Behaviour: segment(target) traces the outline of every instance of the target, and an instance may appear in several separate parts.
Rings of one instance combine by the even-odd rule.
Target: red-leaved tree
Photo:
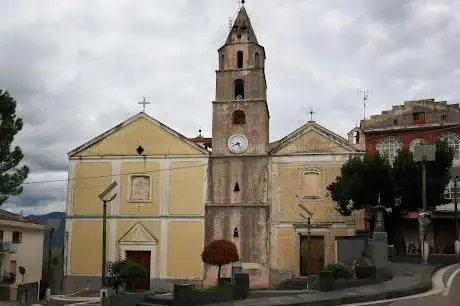
[[[224,240],[216,240],[209,243],[204,249],[201,256],[203,262],[214,266],[218,266],[218,276],[217,281],[219,282],[221,275],[221,269],[222,265],[230,264],[230,263],[238,261],[239,257],[237,249],[235,245],[232,241]]]

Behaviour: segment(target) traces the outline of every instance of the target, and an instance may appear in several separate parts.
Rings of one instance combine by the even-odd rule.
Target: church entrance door
[[[324,236],[310,236],[310,240],[311,254],[309,249],[308,238],[307,236],[300,236],[300,263],[299,261],[300,269],[300,276],[304,276],[313,275],[317,274],[324,269],[324,250],[325,252],[324,243]],[[310,253],[310,264],[308,264],[309,254]]]
[[[151,252],[149,251],[126,251],[126,259],[138,263],[143,266],[147,270],[147,274],[143,277],[140,277],[134,280],[133,285],[134,285],[136,290],[150,290],[150,270]]]

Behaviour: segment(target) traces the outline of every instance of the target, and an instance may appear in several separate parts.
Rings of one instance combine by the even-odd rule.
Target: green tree
[[[337,210],[343,215],[350,215],[353,211],[377,205],[379,197],[381,205],[392,206],[394,195],[393,181],[391,177],[391,167],[388,161],[377,153],[371,156],[367,155],[362,159],[359,157],[350,158],[341,168],[341,175],[336,178],[336,181],[329,185],[327,188],[331,195],[332,200],[337,203]]]
[[[0,90],[0,206],[11,196],[20,194],[23,190],[22,183],[27,177],[30,169],[25,165],[19,166],[19,164],[23,158],[23,154],[20,147],[18,145],[11,151],[11,145],[17,133],[22,130],[23,124],[22,119],[16,116],[16,102],[13,97],[11,97],[7,91]]]
[[[381,204],[392,209],[386,217],[387,223],[393,225],[386,227],[389,243],[394,244],[397,251],[405,250],[405,244],[402,232],[402,218],[406,212],[422,209],[422,168],[420,162],[414,162],[412,153],[406,149],[399,151],[392,165],[377,153],[371,156],[365,156],[362,160],[358,157],[352,158],[342,166],[341,174],[333,183],[328,186],[332,198],[337,204],[337,210],[343,215],[350,215],[352,211],[377,205],[377,197],[380,195]],[[437,140],[436,145],[436,154],[435,161],[427,162],[426,170],[427,184],[427,205],[429,209],[443,203],[444,190],[450,179],[449,170],[452,165],[454,153],[453,149],[449,147],[447,141]],[[351,199],[355,205],[349,205]]]

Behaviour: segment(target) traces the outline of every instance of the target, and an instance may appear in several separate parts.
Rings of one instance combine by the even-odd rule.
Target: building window
[[[259,53],[257,51],[255,54],[255,59],[254,57],[255,62],[255,66],[257,69],[260,65]]]
[[[16,274],[17,266],[17,262],[15,260],[11,260],[13,261],[10,261],[10,271],[9,271],[10,273],[15,275]]]
[[[151,202],[151,177],[148,175],[131,175],[129,180],[130,184],[129,201],[138,202]]]
[[[222,54],[221,53],[219,66],[220,70],[223,70],[225,66],[225,56],[226,55]]]
[[[440,139],[445,140],[447,141],[449,146],[454,150],[454,159],[456,160],[460,160],[460,135],[459,135],[455,133],[447,133],[442,135],[441,135]]]
[[[302,174],[302,197],[305,198],[319,198],[320,196],[320,171],[316,170],[305,170]]]
[[[445,189],[444,194],[444,199],[451,201],[455,200],[454,199],[455,193],[454,183],[454,179],[450,180]],[[460,183],[460,182],[457,182],[457,189],[456,191],[457,195],[457,199],[460,199],[459,191]]]
[[[441,114],[441,120],[443,121],[447,121],[447,114]]]
[[[413,153],[414,153],[414,149],[416,146],[423,145],[427,144],[427,143],[424,139],[420,138],[415,138],[417,139],[412,140],[409,146],[410,151]]]
[[[233,124],[246,124],[245,115],[244,111],[240,110],[235,110],[232,115],[232,118]]]
[[[412,114],[413,118],[413,125],[424,124],[425,122],[425,113],[423,112],[416,112]]]
[[[243,53],[242,51],[238,51],[237,54],[237,68],[243,68]]]
[[[18,244],[22,242],[22,232],[14,231],[12,233],[12,242]]]
[[[402,146],[400,139],[396,137],[392,136],[388,136],[379,140],[377,144],[376,148],[380,155],[381,155],[386,158],[392,163]]]
[[[2,229],[0,232],[0,241],[3,241],[4,237],[4,232]]]
[[[240,100],[244,99],[244,80],[240,79],[236,79],[234,83],[234,96],[236,100]]]

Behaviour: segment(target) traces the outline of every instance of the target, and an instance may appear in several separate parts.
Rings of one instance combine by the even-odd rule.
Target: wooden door
[[[305,276],[319,274],[320,271],[324,270],[324,236],[310,236],[310,240],[311,254],[310,267],[308,267],[309,250],[308,237],[306,236],[300,236],[300,256],[299,260],[300,270],[300,276]]]
[[[149,251],[126,251],[126,259],[139,263],[147,269],[147,273],[146,276],[137,278],[133,282],[136,290],[150,290],[150,268],[151,252]]]

